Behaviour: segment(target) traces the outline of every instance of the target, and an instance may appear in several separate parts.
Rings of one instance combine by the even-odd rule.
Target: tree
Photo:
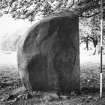
[[[5,0],[6,2],[4,3],[8,4],[10,4],[5,6],[5,7],[10,6],[11,8],[15,8],[13,12],[13,14],[17,14],[18,16],[18,14],[17,10],[20,9],[25,11],[24,14],[23,13],[23,11],[21,11],[22,16],[23,15],[24,15],[28,14],[28,13],[30,10],[30,6],[31,8],[32,6],[31,11],[34,11],[33,14],[36,14],[40,11],[45,13],[43,14],[45,15],[49,15],[49,13],[49,12],[51,8],[51,12],[50,13],[54,13],[58,11],[67,10],[71,10],[76,14],[79,16],[83,17],[87,17],[88,18],[100,13],[100,0],[10,0],[12,1]],[[16,1],[17,5],[18,6],[13,7],[13,5]],[[48,10],[46,11],[46,6],[47,4],[49,8],[50,6],[50,9],[47,8]],[[103,6],[105,7],[105,0],[103,0]],[[105,9],[104,10],[104,16],[105,14]],[[27,16],[23,16],[26,18],[27,18]],[[2,1],[1,4],[3,4]],[[31,14],[29,14],[29,15],[33,15]],[[20,19],[21,17],[21,16],[20,14]],[[43,11],[42,9],[43,7]]]
[[[89,41],[92,41],[90,40],[91,32],[91,18],[87,18],[82,17],[78,20],[80,20],[79,24],[80,22],[80,28],[79,26],[80,30],[79,33],[80,31],[80,43],[85,43],[87,51],[88,49],[89,51]]]
[[[100,15],[95,15],[97,16],[93,16],[91,20],[92,28],[91,32],[91,36],[90,37],[93,43],[95,49],[93,54],[96,54],[96,47],[98,44],[100,40]]]

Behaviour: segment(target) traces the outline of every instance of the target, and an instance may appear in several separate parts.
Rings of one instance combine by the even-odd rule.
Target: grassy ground
[[[10,101],[5,101],[6,97],[7,99],[12,90],[17,88],[17,87],[21,86],[21,82],[17,71],[16,57],[16,53],[14,52],[0,52],[0,105],[104,105],[105,101],[104,94],[102,99],[99,99],[99,80],[100,62],[100,56],[98,55],[90,55],[85,53],[80,56],[81,73],[80,77],[81,79],[80,85],[81,83],[82,94],[78,96],[77,96],[74,94],[68,99],[64,97],[63,98],[62,100],[58,99],[56,95],[53,93],[43,93],[39,95],[34,97],[31,99],[26,100],[24,99],[20,99],[14,102]],[[105,56],[104,54],[103,59],[103,85],[105,88],[105,71],[104,73],[105,67],[105,59],[104,61]]]

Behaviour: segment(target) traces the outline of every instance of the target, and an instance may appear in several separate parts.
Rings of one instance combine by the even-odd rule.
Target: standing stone
[[[65,12],[60,14],[52,16],[46,17],[39,22],[30,27],[26,33],[24,34],[22,39],[20,40],[18,50],[18,67],[21,78],[25,87],[29,90],[31,89],[35,91],[56,91],[60,93],[67,94],[71,92],[72,91],[79,90],[80,88],[80,68],[79,49],[79,21],[78,16],[77,16],[71,12]]]

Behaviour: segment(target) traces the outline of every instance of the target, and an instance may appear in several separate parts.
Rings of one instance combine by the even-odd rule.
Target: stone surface
[[[79,90],[80,88],[80,76],[79,47],[79,26],[78,17],[74,14],[71,12],[67,13],[65,13],[59,14],[55,16],[46,17],[36,24],[29,28],[27,32],[24,34],[22,39],[20,40],[18,50],[18,66],[19,72],[23,82],[26,89],[32,89],[36,91],[56,91],[62,93],[69,93],[74,90]]]

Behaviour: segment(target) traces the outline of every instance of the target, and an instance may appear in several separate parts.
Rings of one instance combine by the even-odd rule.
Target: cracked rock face
[[[80,88],[80,73],[79,54],[79,26],[78,17],[71,12],[72,13],[65,13],[57,16],[53,16],[47,17],[43,19],[39,22],[28,29],[28,31],[24,34],[19,43],[18,52],[18,67],[20,75],[21,78],[26,89],[31,89],[35,91],[58,91],[65,94],[65,93],[69,93],[74,90],[79,90]]]

